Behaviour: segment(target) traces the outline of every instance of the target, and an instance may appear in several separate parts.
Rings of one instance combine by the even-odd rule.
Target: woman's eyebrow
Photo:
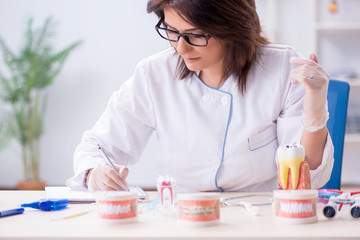
[[[174,29],[174,30],[178,31],[176,28],[170,25],[166,22],[164,20],[164,24],[169,27]],[[192,28],[188,29],[183,30],[185,31],[189,31],[200,30],[197,28]]]

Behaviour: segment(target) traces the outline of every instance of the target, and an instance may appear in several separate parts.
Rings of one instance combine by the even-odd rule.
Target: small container
[[[301,224],[312,223],[317,222],[317,211],[316,207],[318,191],[314,190],[280,190],[274,191],[275,207],[275,220],[282,223],[295,224]]]
[[[178,195],[178,219],[180,224],[186,226],[194,227],[211,226],[218,225],[220,222],[220,193],[183,193]]]
[[[97,204],[99,218],[109,223],[129,223],[138,221],[138,208],[137,203],[138,205],[137,195],[135,192],[119,191],[107,191],[103,192],[96,192],[95,196]]]

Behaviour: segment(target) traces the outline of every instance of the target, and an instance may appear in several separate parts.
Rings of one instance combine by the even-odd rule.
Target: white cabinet
[[[337,0],[337,13],[330,13],[329,8],[332,0],[256,0],[258,11],[260,17],[261,23],[264,28],[266,36],[270,38],[272,42],[289,45],[294,47],[307,57],[312,52],[316,52],[320,63],[330,74],[332,79],[344,80],[349,82],[350,86],[350,92],[347,121],[347,125],[343,159],[342,180],[342,184],[360,184],[360,179],[358,169],[360,169],[360,12],[360,0]]]
[[[343,159],[342,184],[360,184],[360,179],[358,171],[360,167],[360,71],[360,16],[359,12],[360,6],[360,1],[356,0],[339,0],[335,1],[327,0],[313,0],[314,14],[314,37],[313,42],[315,51],[317,52],[322,65],[329,71],[331,78],[348,81],[350,85],[350,91],[345,142]],[[330,10],[333,1],[333,7],[337,10],[334,14]]]

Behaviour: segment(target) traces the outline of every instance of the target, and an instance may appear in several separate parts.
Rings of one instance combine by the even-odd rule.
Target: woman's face
[[[222,74],[223,65],[222,65],[226,46],[224,42],[212,37],[208,41],[208,45],[204,47],[193,46],[188,43],[181,37],[178,42],[171,42],[172,46],[176,49],[177,53],[182,57],[188,69],[192,71],[208,71],[212,73]],[[164,24],[171,30],[181,33],[191,33],[195,34],[208,35],[205,33],[179,16],[174,9],[169,7],[164,9]]]

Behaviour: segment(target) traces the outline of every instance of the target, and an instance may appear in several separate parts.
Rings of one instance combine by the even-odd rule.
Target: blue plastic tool
[[[69,203],[69,200],[67,199],[62,199],[58,200],[53,200],[55,201],[47,200],[42,200],[35,202],[22,204],[21,207],[28,207],[38,209],[45,211],[54,211],[61,210],[65,208],[66,208]]]
[[[18,214],[20,214],[24,212],[24,208],[15,208],[17,209],[12,209],[0,211],[0,217],[4,217],[13,215]]]

